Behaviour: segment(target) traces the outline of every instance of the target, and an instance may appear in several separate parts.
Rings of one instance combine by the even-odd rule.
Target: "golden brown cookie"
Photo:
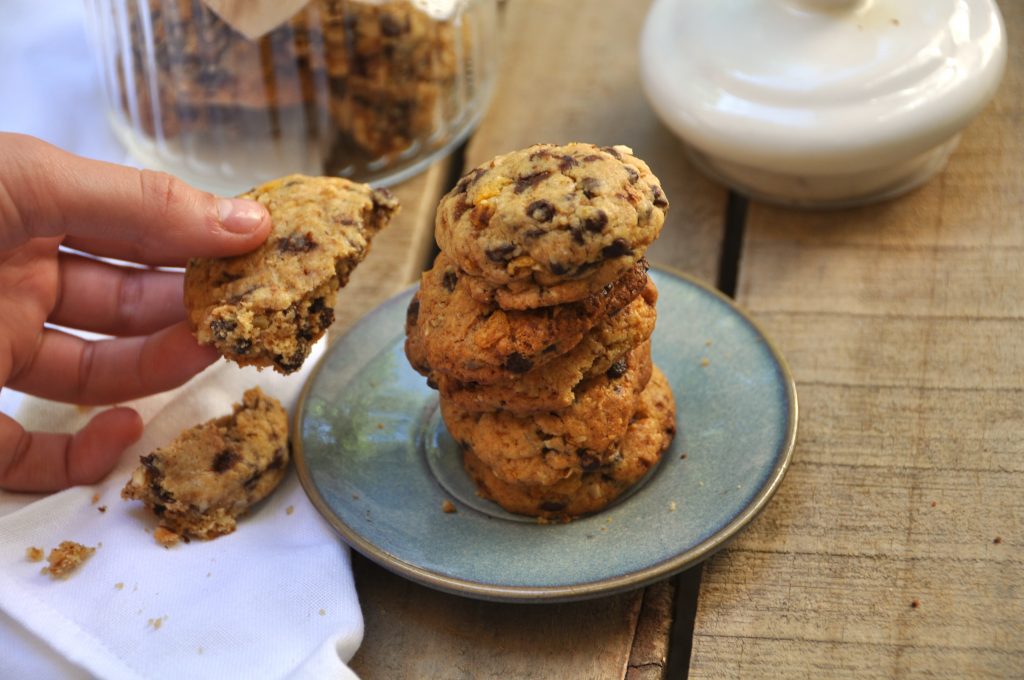
[[[266,242],[253,252],[230,258],[197,258],[189,262],[185,277],[185,303],[193,330],[200,344],[213,345],[224,356],[241,365],[269,366],[286,375],[300,368],[312,346],[333,322],[335,297],[339,288],[345,285],[352,270],[368,254],[371,239],[398,210],[397,200],[389,193],[339,178],[291,176],[267,183],[242,196],[266,205],[274,225]]]
[[[442,252],[435,261],[434,267],[422,276],[419,293],[411,303],[407,321],[407,354],[412,365],[425,374],[443,373],[461,381],[488,384],[511,380],[548,363],[576,346],[588,331],[613,312],[622,308],[638,295],[646,284],[646,260],[638,261],[627,273],[598,292],[574,303],[539,309],[506,311],[493,304],[480,303],[469,294],[467,276]]]
[[[243,403],[234,405],[232,414],[209,421],[183,432],[170,444],[140,458],[141,463],[121,492],[122,498],[140,500],[155,513],[164,532],[160,542],[166,545],[176,542],[178,537],[209,539],[235,531],[237,518],[274,490],[284,476],[289,460],[287,413],[278,401],[255,388],[245,391]]]
[[[507,411],[476,413],[460,409],[441,396],[440,407],[444,421],[453,438],[490,467],[494,475],[510,483],[548,485],[602,464],[602,456],[624,435],[636,408],[638,396],[650,379],[652,369],[649,343],[645,343],[627,354],[625,370],[589,379],[578,387],[573,404],[564,410],[517,416]]]
[[[518,416],[536,412],[560,410],[569,407],[575,399],[574,391],[582,381],[606,372],[610,375],[625,370],[625,354],[649,339],[655,327],[657,290],[650,278],[643,292],[624,308],[612,314],[588,332],[580,343],[567,353],[511,381],[489,385],[471,382],[462,382],[442,373],[430,375],[441,394],[447,401],[461,409],[469,411],[484,411],[505,410]]]
[[[605,455],[604,462],[577,474],[572,474],[550,485],[542,486],[507,481],[497,476],[493,467],[485,463],[470,449],[464,449],[464,466],[482,494],[497,503],[509,512],[561,520],[602,510],[642,478],[659,460],[662,454],[670,445],[675,432],[675,404],[671,389],[664,375],[655,367],[650,381],[640,396],[639,403],[625,434],[613,449]]]
[[[663,226],[668,204],[659,182],[644,162],[634,157],[628,146],[598,147],[591,144],[573,143],[564,145],[541,144],[498,157],[470,172],[443,198],[436,213],[435,233],[439,246],[462,269],[479,281],[472,291],[477,300],[495,300],[504,309],[521,309],[565,303],[585,297],[623,274],[642,257]]]

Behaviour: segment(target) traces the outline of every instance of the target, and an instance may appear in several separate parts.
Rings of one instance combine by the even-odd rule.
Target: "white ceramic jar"
[[[702,170],[745,194],[768,201],[817,207],[853,205],[895,196],[916,187],[941,170],[958,140],[960,132],[994,95],[1006,66],[1006,38],[1002,18],[992,0],[656,0],[647,19],[641,42],[641,73],[647,94],[660,119],[684,140],[693,160]]]

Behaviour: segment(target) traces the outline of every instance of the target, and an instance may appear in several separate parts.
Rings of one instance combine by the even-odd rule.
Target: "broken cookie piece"
[[[200,344],[213,345],[222,355],[240,365],[271,366],[283,375],[299,370],[311,348],[333,322],[336,293],[347,282],[352,270],[367,256],[373,236],[386,225],[398,209],[398,201],[388,192],[340,178],[292,175],[266,183],[241,196],[264,204],[274,222],[268,240],[253,252],[231,258],[197,258],[190,261],[185,274],[184,299],[193,331]]]
[[[232,414],[212,420],[185,431],[168,445],[140,458],[141,463],[121,493],[122,498],[140,500],[157,515],[160,525],[154,535],[159,544],[169,547],[181,539],[211,539],[235,531],[237,518],[274,490],[284,476],[289,461],[287,413],[278,401],[255,388],[245,392],[242,404],[234,405]]]
[[[42,569],[42,573],[48,574],[55,579],[65,579],[95,553],[96,548],[88,547],[73,541],[63,541],[55,548],[51,550],[47,558],[49,566]]]

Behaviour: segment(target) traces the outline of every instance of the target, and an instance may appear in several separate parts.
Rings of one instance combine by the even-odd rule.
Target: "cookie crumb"
[[[895,18],[891,18],[890,21],[893,26],[900,26],[900,23],[899,19]]]
[[[325,616],[326,614],[326,610],[321,608],[319,611],[319,615],[321,616]]]
[[[48,574],[55,579],[66,579],[74,571],[94,554],[95,548],[85,546],[73,541],[62,541],[58,547],[51,550],[47,559],[49,566],[42,569],[41,573]]]
[[[688,454],[684,452],[684,453],[681,454],[679,458],[681,460],[685,460],[688,458]]]
[[[937,506],[937,501],[933,500],[932,502],[931,500],[931,507],[933,507],[933,508]]]
[[[114,588],[117,590],[123,590],[124,586],[124,582],[119,582],[114,584]]]
[[[993,544],[997,545],[1002,544],[1003,540],[1000,536],[996,536],[993,540]]]
[[[382,423],[377,423],[376,425],[377,429],[382,430],[386,429],[385,428],[385,425]]]
[[[294,507],[293,505],[289,505],[286,509],[286,511],[285,511],[287,515],[292,515],[294,512]]]
[[[352,495],[352,499],[355,500],[359,500],[359,498],[360,498],[358,494],[353,493]]]
[[[212,572],[208,572],[206,575],[207,578],[210,578],[212,576]]]
[[[180,535],[162,526],[158,526],[153,533],[154,540],[165,548],[169,548],[177,544],[181,539]]]
[[[670,512],[675,512],[677,509],[677,505],[676,501],[671,501],[669,505],[669,508]]]
[[[45,556],[45,551],[41,548],[32,546],[26,549],[25,553],[27,561],[35,562],[39,562],[43,560]]]
[[[918,599],[914,599],[910,604],[911,608],[915,609],[919,608],[921,603]]]
[[[91,500],[91,504],[95,504],[99,501],[101,497],[100,493],[97,492],[92,495]]]
[[[551,524],[551,521],[546,517],[542,516],[538,516],[536,519],[537,524],[542,525],[546,525]]]
[[[102,505],[102,506],[97,507],[97,509],[100,513],[104,513],[107,511],[107,507],[106,505]]]
[[[201,646],[197,648],[197,654],[202,655],[204,652],[204,648]]]
[[[707,347],[711,347],[712,345],[712,339],[711,341],[710,339],[705,342],[705,346]]]
[[[444,499],[441,506],[443,512],[450,514],[457,511],[456,507],[449,499]]]
[[[168,617],[166,615],[158,618],[150,618],[147,622],[147,626],[151,626],[155,630],[159,630]]]
[[[709,366],[710,362],[708,358],[704,357],[703,357],[700,362],[701,367],[705,367]]]

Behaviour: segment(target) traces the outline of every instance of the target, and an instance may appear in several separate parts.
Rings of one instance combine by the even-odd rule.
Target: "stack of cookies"
[[[560,146],[542,144],[496,158],[468,173],[440,203],[436,218],[436,235],[441,251],[408,309],[406,353],[411,363],[440,393],[440,406],[447,428],[461,447],[465,466],[482,494],[510,512],[562,520],[602,509],[645,475],[672,441],[675,419],[673,395],[662,373],[652,365],[650,337],[655,325],[657,290],[647,275],[646,248],[659,234],[669,205],[655,176],[626,146],[603,147],[579,143]]]

